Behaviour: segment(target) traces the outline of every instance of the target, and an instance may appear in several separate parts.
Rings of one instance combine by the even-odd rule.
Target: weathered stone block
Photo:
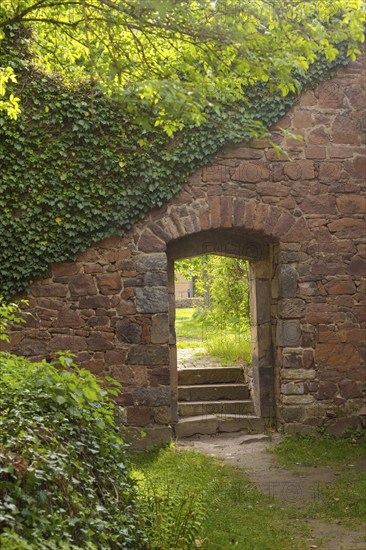
[[[64,309],[66,310],[61,310],[58,314],[57,319],[53,322],[52,327],[61,327],[75,328],[80,327],[84,324],[82,320],[77,312],[69,309]]]
[[[121,277],[119,272],[107,272],[109,273],[97,274],[97,284],[99,289],[101,293],[107,295],[112,294],[116,294],[122,289]]]
[[[154,253],[152,254],[143,254],[138,256],[136,263],[136,267],[137,271],[145,273],[153,271],[161,271],[165,272],[167,269],[167,257],[165,253]]]
[[[81,274],[74,276],[70,279],[69,284],[70,293],[75,296],[88,296],[97,294],[97,290],[94,281],[93,277],[90,275]]]
[[[306,304],[303,300],[294,298],[290,299],[286,298],[288,299],[283,299],[279,301],[279,313],[280,317],[285,318],[300,318],[304,316],[306,309]]]
[[[155,344],[168,343],[169,339],[169,321],[168,314],[157,314],[152,316],[151,333],[151,342]]]
[[[144,365],[169,365],[169,349],[168,345],[160,345],[150,344],[148,345],[141,345],[131,346],[128,352],[128,357],[127,364]]]
[[[132,393],[135,405],[162,406],[169,406],[171,399],[171,391],[169,387],[147,387],[143,388],[139,388],[135,389]]]
[[[166,273],[158,272],[153,272],[151,273],[146,273],[143,278],[143,284],[147,286],[166,286],[168,282]]]
[[[144,406],[133,406],[131,407],[127,407],[127,423],[130,425],[144,426],[153,423],[154,418],[153,413],[153,408]]]
[[[109,309],[111,305],[110,300],[107,296],[103,296],[99,295],[97,296],[89,296],[81,297],[79,303],[80,310],[81,309],[86,309],[90,310],[102,308],[103,309]]]
[[[356,398],[362,396],[361,388],[359,384],[352,380],[344,380],[339,383],[340,392],[342,396],[346,399]]]
[[[166,287],[145,287],[141,288],[136,288],[136,309],[138,313],[164,313],[168,312],[168,292]]]
[[[316,378],[316,371],[312,369],[287,369],[287,370],[283,372],[283,378],[289,380],[311,380]]]
[[[297,282],[298,278],[296,270],[292,266],[288,265],[282,265],[279,270],[279,296],[282,298],[292,298],[296,296],[297,288]]]
[[[282,403],[286,405],[309,405],[313,403],[315,398],[311,395],[283,395],[281,398]]]
[[[72,262],[61,262],[63,263],[58,263],[53,265],[52,268],[52,272],[54,277],[67,277],[71,275],[74,275],[80,272],[81,265],[80,263]]]
[[[304,385],[301,383],[297,383],[292,382],[288,383],[285,383],[281,385],[281,393],[285,395],[300,395],[304,394]]]
[[[328,381],[322,381],[319,383],[319,387],[317,395],[317,399],[320,400],[325,400],[333,398],[336,395],[337,391],[337,386],[334,382]]]
[[[301,338],[301,332],[300,321],[296,320],[278,320],[277,323],[276,339],[277,345],[284,347],[287,346],[296,346],[300,344]]]
[[[282,364],[284,368],[297,369],[301,368],[302,366],[302,361],[300,356],[299,355],[289,354],[284,354]]]
[[[95,334],[94,334],[87,338],[87,346],[89,350],[96,351],[103,351],[110,350],[114,348],[113,344],[107,336],[111,336],[104,333],[97,334],[99,333]]]
[[[143,231],[138,244],[139,250],[149,253],[154,252],[160,252],[166,250],[166,243],[160,239],[153,233],[149,229]]]
[[[69,350],[73,352],[81,351],[87,349],[86,340],[84,337],[69,335],[59,334],[61,335],[55,335],[49,344],[49,349],[52,351],[60,351]]]
[[[37,284],[32,287],[31,294],[36,297],[59,297],[64,298],[67,294],[67,285],[63,284],[52,283],[48,285],[43,285]]]
[[[137,323],[133,322],[128,319],[122,319],[116,323],[116,335],[118,340],[127,343],[141,343],[142,331],[141,325]]]

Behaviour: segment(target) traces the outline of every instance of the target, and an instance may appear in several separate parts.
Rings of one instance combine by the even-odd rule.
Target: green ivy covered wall
[[[154,207],[159,207],[179,192],[189,176],[198,168],[207,164],[224,144],[237,143],[263,134],[263,127],[267,128],[287,112],[296,99],[294,94],[284,97],[279,93],[270,92],[265,84],[247,91],[248,101],[226,105],[207,113],[207,121],[199,126],[190,126],[170,137],[159,126],[154,127],[154,113],[142,113],[141,124],[129,112],[127,106],[105,96],[88,82],[76,88],[68,87],[60,77],[43,74],[32,62],[27,51],[27,40],[20,29],[10,29],[8,40],[1,43],[0,65],[13,67],[18,75],[18,83],[13,85],[21,102],[21,115],[14,121],[0,112],[0,242],[0,293],[8,298],[27,289],[34,278],[45,273],[50,264],[74,257],[94,242],[113,234],[122,234]],[[320,81],[329,78],[340,64],[347,65],[346,47],[340,47],[341,53],[335,61],[318,60],[304,77],[299,75],[302,89],[313,87]]]

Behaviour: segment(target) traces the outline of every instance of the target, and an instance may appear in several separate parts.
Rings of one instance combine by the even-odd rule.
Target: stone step
[[[198,385],[209,384],[240,383],[244,383],[244,375],[242,367],[208,367],[206,368],[190,368],[178,370],[178,386],[183,385]]]
[[[219,433],[228,433],[242,431],[248,434],[254,434],[263,433],[267,427],[266,420],[252,415],[208,415],[204,417],[200,416],[196,416],[181,418],[174,428],[175,437],[179,439],[196,435],[213,435]]]
[[[201,415],[203,418],[208,415],[214,414],[225,415],[229,414],[232,415],[246,415],[254,412],[254,406],[252,400],[222,400],[220,401],[200,401],[178,402],[178,414],[180,417],[195,416]]]
[[[212,384],[190,385],[183,385],[178,387],[178,399],[180,402],[187,401],[204,401],[227,400],[239,400],[248,399],[250,398],[248,385],[244,384],[230,384]]]

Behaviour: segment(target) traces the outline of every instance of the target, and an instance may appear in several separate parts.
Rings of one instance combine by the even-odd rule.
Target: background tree
[[[213,255],[206,255],[175,262],[175,271],[188,279],[194,277],[195,283],[195,296],[203,296],[206,312],[206,320],[211,323],[216,331],[227,331],[237,333],[247,333],[250,327],[248,262],[242,259]]]

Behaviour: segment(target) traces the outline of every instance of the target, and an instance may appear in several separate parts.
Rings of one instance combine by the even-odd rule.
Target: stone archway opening
[[[177,435],[184,436],[196,433],[214,433],[218,431],[234,431],[249,427],[254,431],[263,429],[264,422],[273,423],[275,406],[275,375],[273,345],[272,341],[274,336],[272,315],[275,305],[271,295],[272,280],[274,275],[274,243],[242,230],[230,228],[204,231],[178,239],[169,243],[167,248],[168,266],[170,345],[170,374],[172,398],[172,422],[175,426]],[[250,336],[252,351],[252,362],[244,377],[243,368],[237,367],[217,369],[185,369],[179,372],[175,323],[176,306],[175,277],[174,263],[179,260],[204,255],[216,255],[248,260],[249,268],[250,324]],[[236,402],[228,403],[226,398],[230,395],[236,396]],[[213,401],[214,394],[221,397],[221,402]],[[191,416],[184,411],[192,411]],[[187,403],[191,399],[192,403]]]

